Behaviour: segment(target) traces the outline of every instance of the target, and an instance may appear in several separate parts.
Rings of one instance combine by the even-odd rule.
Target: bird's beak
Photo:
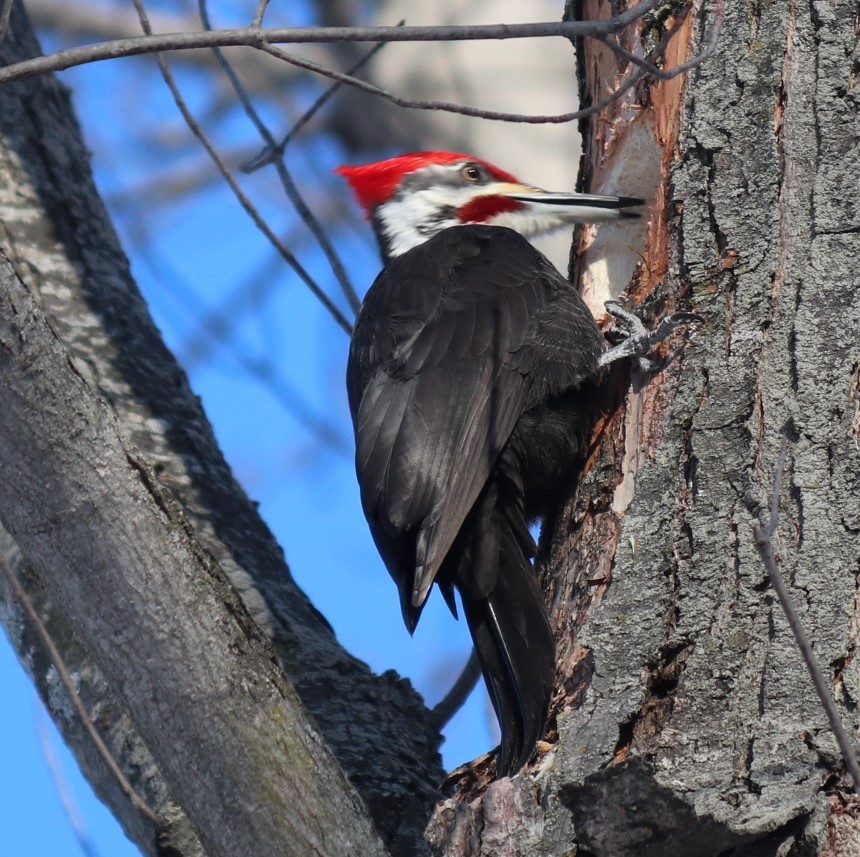
[[[492,189],[492,193],[499,194],[517,202],[524,203],[533,214],[544,217],[557,219],[561,223],[591,223],[640,217],[640,213],[627,210],[644,204],[644,200],[638,198],[577,193],[549,192],[539,188],[515,183],[499,183]]]

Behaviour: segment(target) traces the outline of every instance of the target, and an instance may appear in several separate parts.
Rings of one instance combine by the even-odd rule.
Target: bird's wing
[[[461,227],[447,230],[389,263],[369,292],[357,324],[350,356],[349,382],[357,445],[356,461],[364,509],[379,538],[397,539],[409,530],[416,532],[414,576],[406,569],[390,569],[401,587],[410,585],[412,605],[422,604],[439,568],[475,502],[526,404],[536,328],[553,291],[547,283],[547,270],[570,289],[535,248],[512,230],[489,227]]]

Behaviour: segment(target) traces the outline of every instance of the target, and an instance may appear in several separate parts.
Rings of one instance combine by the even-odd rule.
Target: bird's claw
[[[699,323],[704,320],[697,314],[689,312],[678,312],[664,318],[652,331],[648,331],[639,317],[623,309],[621,305],[614,301],[606,301],[605,306],[607,311],[619,322],[627,328],[627,333],[617,345],[602,354],[599,360],[599,367],[603,367],[622,358],[637,357],[640,369],[644,372],[652,373],[661,370],[669,358],[652,359],[648,355],[651,349],[669,336],[674,329],[680,325],[694,322]]]

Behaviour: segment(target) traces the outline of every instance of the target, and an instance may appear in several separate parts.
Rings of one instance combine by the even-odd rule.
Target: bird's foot
[[[639,317],[623,309],[620,304],[614,301],[606,301],[605,306],[607,311],[628,330],[620,342],[600,356],[598,365],[601,368],[622,358],[637,357],[640,369],[645,372],[656,372],[665,365],[666,358],[657,360],[648,356],[651,349],[669,336],[679,325],[694,322],[703,322],[702,317],[694,313],[686,312],[675,313],[661,320],[655,329],[651,331],[647,330]]]

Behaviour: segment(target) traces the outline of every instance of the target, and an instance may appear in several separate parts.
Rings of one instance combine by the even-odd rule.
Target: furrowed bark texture
[[[774,551],[852,737],[858,729],[858,581],[860,574],[860,274],[858,35],[856,2],[825,0],[813,3],[729,4],[717,54],[686,81],[638,87],[634,104],[586,125],[584,174],[598,192],[607,173],[599,165],[607,148],[619,170],[625,146],[659,182],[648,194],[656,202],[641,265],[627,291],[650,315],[688,307],[706,318],[662,373],[647,378],[635,373],[575,503],[571,501],[545,545],[543,569],[559,644],[558,742],[535,766],[537,773],[494,784],[481,796],[467,793],[440,806],[428,831],[437,854],[696,857],[710,855],[856,855],[859,802],[847,794],[836,744],[754,547],[750,526],[767,505],[782,435],[791,442]],[[580,58],[592,96],[603,92],[625,69],[588,47]],[[698,51],[715,5],[707,2],[678,35]],[[609,3],[588,2],[576,15],[610,14]]]
[[[5,321],[0,331],[0,458],[4,463],[0,500],[5,526],[57,602],[127,708],[177,800],[189,816],[208,855],[231,855],[385,854],[362,805],[313,727],[306,722],[297,695],[278,669],[273,654],[220,570],[199,546],[176,501],[158,485],[151,470],[122,435],[113,413],[88,387],[10,263],[0,257],[0,303]]]
[[[437,753],[438,736],[426,726],[426,709],[409,685],[392,673],[377,677],[338,645],[330,628],[291,580],[282,552],[227,468],[198,402],[161,340],[131,279],[126,260],[92,184],[88,160],[64,90],[49,78],[0,89],[0,206],[2,213],[2,248],[48,318],[83,382],[79,394],[92,390],[113,410],[140,480],[154,479],[148,502],[155,512],[162,489],[178,500],[193,532],[193,541],[174,516],[162,521],[166,533],[179,526],[177,538],[217,561],[274,644],[279,659],[323,735],[361,795],[392,853],[422,853],[421,832],[442,774]],[[89,633],[111,618],[111,606],[93,596],[87,603],[87,616],[69,614],[69,601],[46,583],[49,570],[81,575],[82,584],[89,580],[82,567],[64,561],[55,531],[69,524],[61,517],[44,523],[44,532],[28,530],[28,548],[4,531],[0,548],[17,571],[69,667],[91,716],[137,792],[172,823],[161,834],[127,802],[80,727],[41,643],[12,599],[0,597],[0,620],[88,777],[145,853],[201,854],[201,847],[146,740],[139,738],[137,712],[116,694],[115,677],[106,677],[96,650],[76,624],[86,620]],[[38,51],[18,5],[2,51],[5,63]],[[54,567],[38,571],[30,561],[42,540],[55,546]],[[0,517],[10,530],[16,503],[8,495],[0,505]],[[86,518],[98,503],[59,510]],[[200,770],[199,788],[207,787],[202,759],[186,771]],[[5,372],[0,382],[7,395],[16,395]],[[133,646],[126,655],[147,659],[151,654]],[[19,462],[2,457],[0,476]],[[228,590],[217,590],[214,598],[230,604]],[[122,576],[125,568],[117,558],[115,574]]]

